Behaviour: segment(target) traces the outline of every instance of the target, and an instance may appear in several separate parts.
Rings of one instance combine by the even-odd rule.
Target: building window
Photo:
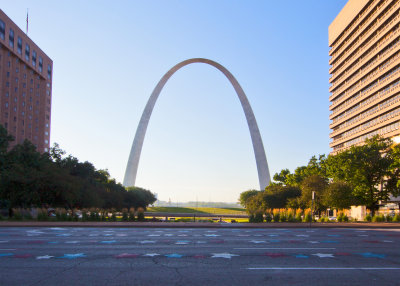
[[[45,131],[45,135],[48,136],[49,135],[48,131]]]
[[[13,29],[10,28],[9,33],[9,43],[10,47],[12,47],[13,49],[14,45],[14,33]]]
[[[36,66],[36,60],[37,56],[36,51],[33,50],[32,55],[32,63],[35,68]]]
[[[21,56],[22,52],[22,40],[19,36],[17,39],[17,50],[18,54],[20,54]]]
[[[48,148],[44,148],[44,152],[48,152]]]
[[[9,97],[9,93],[8,92],[4,95],[7,97]]]
[[[48,65],[48,71],[47,69],[48,75],[48,79],[51,79],[51,67],[52,66]]]
[[[7,108],[8,108],[9,105],[7,101],[5,104],[6,109]]]
[[[43,61],[42,57],[39,56],[39,72],[42,72],[43,66]]]
[[[48,122],[47,124],[46,122],[46,128],[50,127],[49,126]]]
[[[0,37],[3,41],[5,38],[5,22],[1,20],[0,21]]]
[[[26,43],[25,50],[25,57],[26,61],[28,61],[29,63],[30,57],[30,46],[27,44]]]
[[[48,144],[48,140],[47,139],[43,141],[45,142],[43,143]]]

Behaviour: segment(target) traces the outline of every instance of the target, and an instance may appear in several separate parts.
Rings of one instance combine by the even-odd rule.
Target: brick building
[[[53,65],[52,60],[11,20],[0,8],[0,122],[15,139],[11,146],[22,142],[26,139],[30,140],[37,148],[41,152],[47,152],[49,148],[50,136],[52,89],[52,75]]]

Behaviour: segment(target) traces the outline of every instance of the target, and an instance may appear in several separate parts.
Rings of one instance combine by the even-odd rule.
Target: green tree
[[[289,200],[294,198],[298,198],[301,194],[300,187],[294,186],[269,185],[266,189],[262,194],[263,202],[264,209],[282,208],[286,208]]]
[[[352,189],[350,185],[345,182],[339,182],[333,182],[329,184],[324,193],[322,197],[322,201],[325,206],[333,208],[344,209],[348,209],[352,205],[357,205],[356,200],[352,193]]]
[[[260,192],[261,191],[253,190],[248,190],[241,193],[240,192],[239,202],[242,206],[246,208],[247,204],[247,202],[250,198],[259,194]]]
[[[318,158],[314,155],[308,162],[307,166],[300,166],[295,169],[294,173],[290,173],[288,169],[283,169],[279,174],[277,173],[273,176],[274,180],[285,185],[300,186],[304,179],[312,175],[318,175],[325,178],[327,177],[326,170],[326,159],[325,155],[319,155]]]
[[[301,195],[299,199],[299,205],[303,208],[307,208],[311,207],[312,199],[312,192],[315,192],[315,202],[314,209],[320,211],[325,209],[327,207],[323,203],[322,197],[323,197],[326,189],[328,185],[328,183],[326,179],[320,175],[316,174],[309,176],[302,181],[301,186]]]
[[[327,168],[327,172],[334,181],[346,181],[352,188],[352,194],[359,204],[365,205],[373,214],[378,208],[379,201],[388,201],[390,194],[399,195],[398,180],[399,182],[398,169],[399,164],[398,153],[399,155],[398,147],[392,148],[392,141],[387,138],[383,138],[376,136],[366,140],[364,145],[358,146],[353,146],[346,150],[335,155],[329,156],[326,164]]]
[[[273,180],[279,184],[287,185],[287,176],[291,174],[289,170],[290,169],[283,169],[279,172],[281,173],[275,173],[274,177],[273,175]]]

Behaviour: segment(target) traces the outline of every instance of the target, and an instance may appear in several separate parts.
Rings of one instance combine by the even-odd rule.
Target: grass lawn
[[[193,208],[187,207],[189,208],[183,207],[149,207],[146,212],[158,212],[179,213],[192,213],[213,214],[223,214],[242,215],[246,215],[245,209],[239,208],[211,208],[205,207]]]

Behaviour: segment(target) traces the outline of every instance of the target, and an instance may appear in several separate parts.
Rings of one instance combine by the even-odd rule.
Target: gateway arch
[[[230,82],[235,90],[241,103],[248,125],[252,141],[256,162],[258,174],[260,190],[264,190],[266,186],[270,184],[270,175],[265,152],[262,140],[255,117],[249,102],[243,90],[238,82],[232,74],[224,67],[218,63],[208,59],[200,58],[193,58],[181,62],[173,67],[163,76],[154,89],[146,105],[140,120],[131,149],[125,173],[123,185],[126,186],[134,186],[135,184],[139,161],[146,131],[153,109],[162,89],[171,76],[182,67],[194,63],[204,63],[213,66],[223,73]]]

